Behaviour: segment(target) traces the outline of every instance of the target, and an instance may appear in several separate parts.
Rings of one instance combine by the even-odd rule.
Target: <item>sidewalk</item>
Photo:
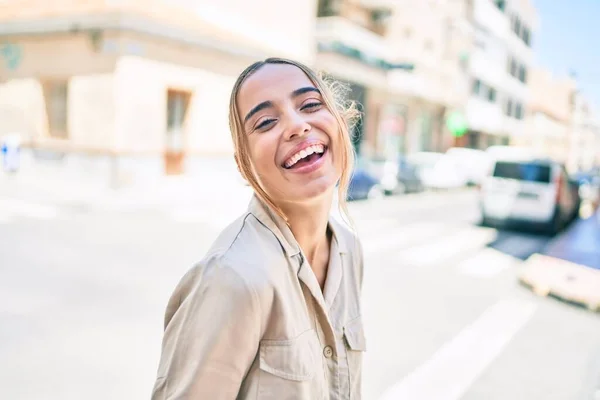
[[[594,312],[600,311],[600,210],[596,210],[595,215],[577,222],[565,232],[549,243],[541,254],[534,254],[524,263],[521,271],[518,276],[519,281],[538,295],[544,297],[551,296],[586,308]]]
[[[96,209],[130,211],[201,207],[209,204],[213,207],[226,208],[242,202],[246,205],[251,193],[250,188],[244,185],[240,178],[230,173],[219,173],[214,171],[201,178],[196,178],[177,176],[155,178],[152,182],[139,183],[128,187],[115,189],[109,187],[106,183],[98,180],[67,177],[58,177],[47,174],[37,174],[20,173],[12,176],[0,173],[0,196],[32,203],[48,204],[60,207],[70,207],[84,209]]]
[[[577,221],[564,232],[549,243],[544,252],[545,255],[565,260],[582,265],[600,270],[600,208],[594,215],[586,219]]]

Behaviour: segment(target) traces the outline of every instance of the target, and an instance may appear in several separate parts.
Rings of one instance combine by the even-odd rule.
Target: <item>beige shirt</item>
[[[193,399],[198,400],[240,399],[315,400],[325,399],[340,400],[361,398],[361,366],[365,343],[359,298],[363,275],[363,260],[361,247],[355,235],[346,227],[332,219],[329,224],[333,234],[328,271],[323,291],[290,230],[284,222],[254,197],[247,212],[220,235],[205,258],[185,275],[175,290],[167,306],[161,359],[152,396],[153,400]]]

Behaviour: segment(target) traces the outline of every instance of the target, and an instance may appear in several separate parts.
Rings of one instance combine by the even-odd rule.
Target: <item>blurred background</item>
[[[351,98],[359,103],[364,116],[354,129],[354,144],[358,159],[349,194],[350,208],[367,255],[363,308],[368,340],[363,379],[364,399],[467,400],[486,399],[600,399],[600,57],[592,41],[599,36],[600,2],[589,0],[219,0],[5,0],[0,2],[0,354],[0,385],[4,399],[142,399],[150,396],[160,353],[163,313],[169,296],[184,272],[200,259],[223,227],[245,209],[252,192],[236,172],[227,120],[229,94],[236,76],[250,63],[270,56],[293,57],[349,85]]]

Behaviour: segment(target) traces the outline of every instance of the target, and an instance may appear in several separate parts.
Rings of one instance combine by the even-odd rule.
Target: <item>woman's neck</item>
[[[288,220],[288,223],[293,234],[298,243],[311,265],[318,255],[325,251],[329,252],[329,238],[327,233],[329,217],[331,209],[332,195],[327,195],[317,201],[304,204],[297,204],[289,205],[283,210]]]

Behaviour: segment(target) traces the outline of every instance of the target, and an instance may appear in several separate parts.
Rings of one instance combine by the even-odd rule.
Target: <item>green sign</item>
[[[446,119],[446,124],[448,128],[454,137],[460,137],[464,135],[468,130],[468,126],[467,121],[463,114],[459,112],[454,112]]]

